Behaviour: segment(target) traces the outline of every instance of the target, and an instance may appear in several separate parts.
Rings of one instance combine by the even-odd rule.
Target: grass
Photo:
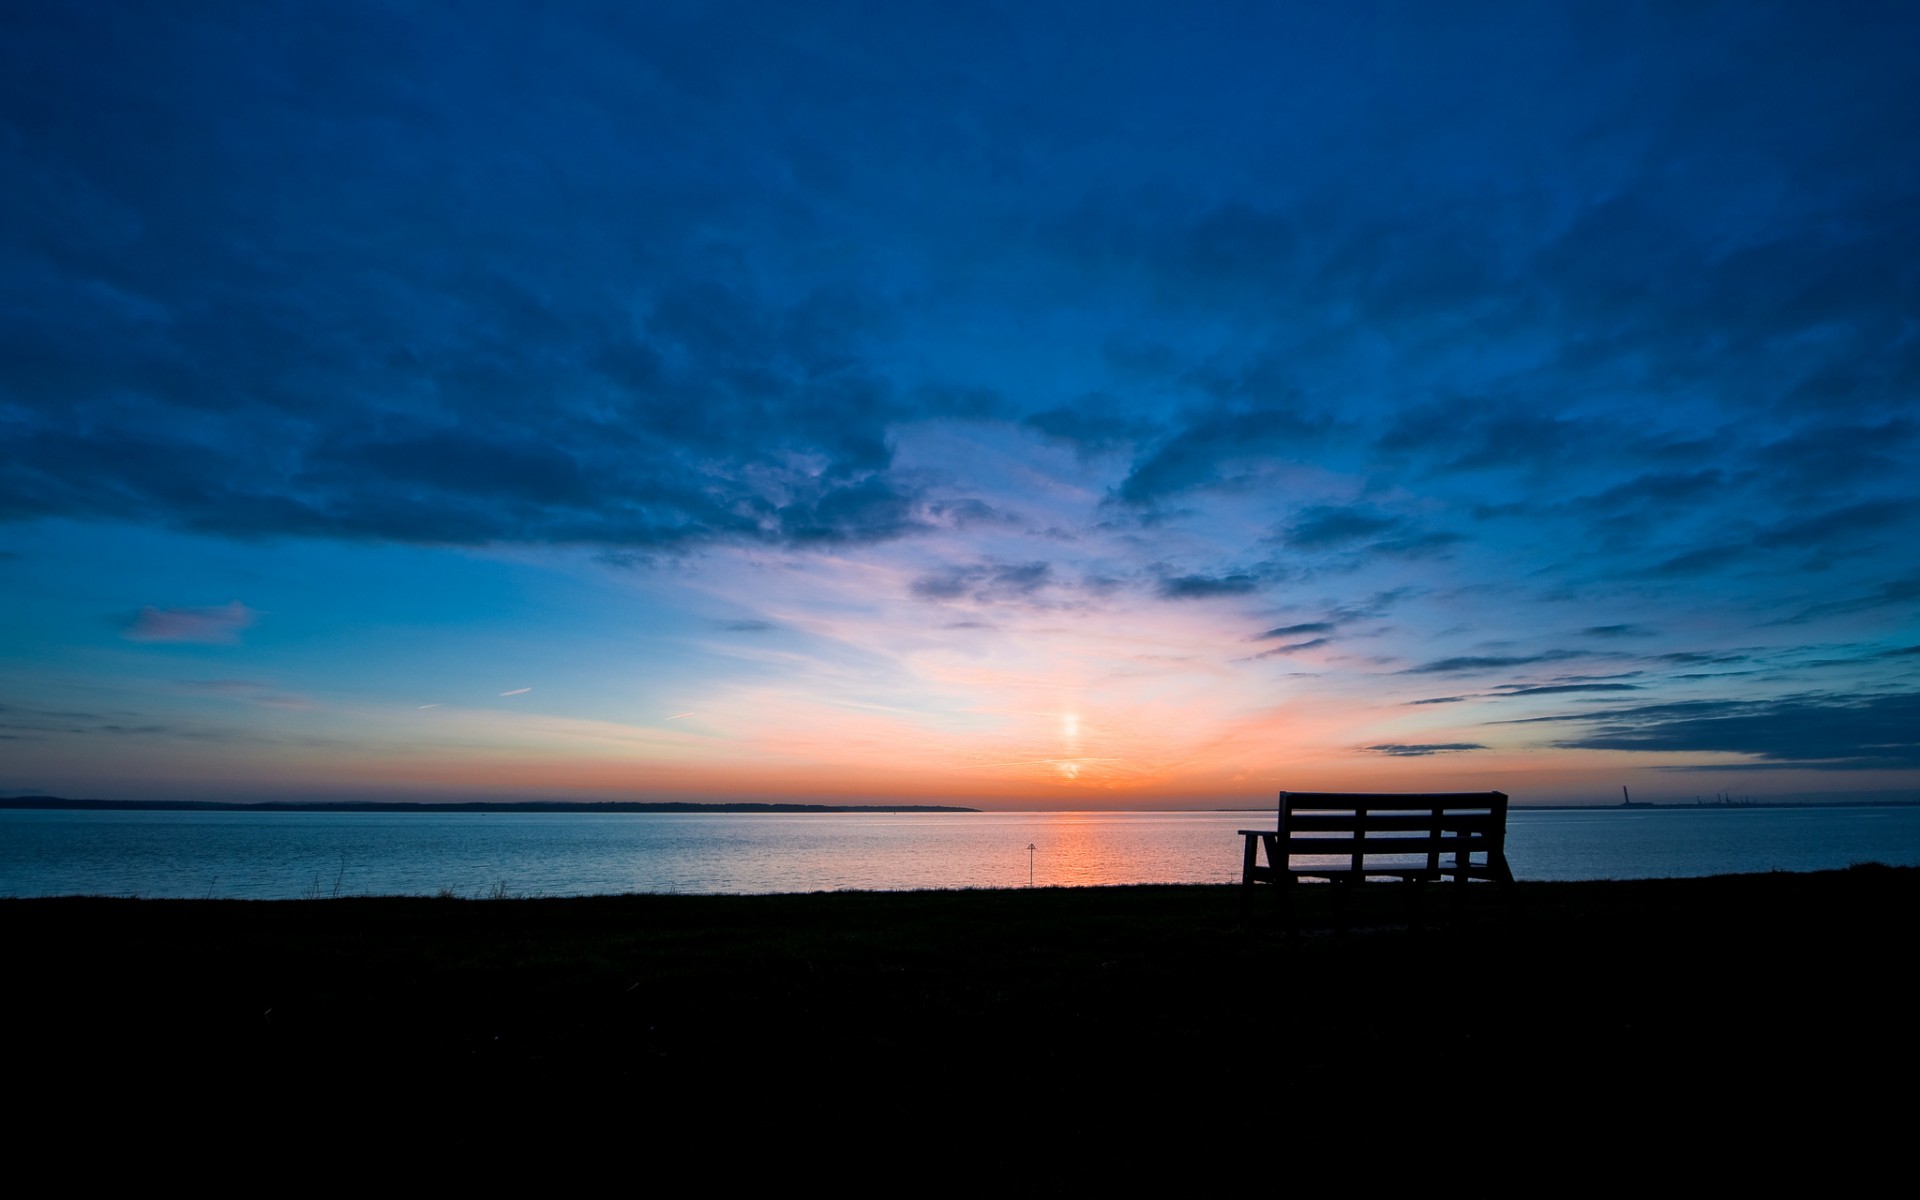
[[[215,1079],[235,1097],[304,1096],[337,1112],[405,1097],[493,1097],[451,1136],[484,1142],[497,1119],[563,1100],[586,1118],[669,1128],[736,1108],[872,1123],[1018,1111],[1077,1126],[1132,1095],[1170,1095],[1269,1118],[1312,1095],[1300,1113],[1402,1091],[1596,1109],[1604,1081],[1632,1081],[1633,1109],[1817,1094],[1844,1105],[1872,1072],[1909,1073],[1918,1065],[1905,976],[1920,870],[1864,865],[1847,871],[1675,880],[1519,885],[1519,916],[1509,917],[1492,887],[1474,887],[1462,911],[1429,896],[1426,927],[1408,926],[1402,885],[1361,888],[1346,934],[1328,929],[1324,887],[1302,894],[1302,932],[1290,933],[1264,904],[1245,912],[1237,888],[1208,886],[754,896],[636,896],[480,902],[441,897],[266,902],[86,899],[0,901],[0,927],[15,982],[0,994],[5,1029],[34,1031],[11,1074],[17,1095],[62,1096],[75,1084],[120,1095],[160,1080]]]

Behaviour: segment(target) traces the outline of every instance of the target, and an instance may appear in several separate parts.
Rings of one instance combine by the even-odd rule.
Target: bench
[[[1498,882],[1510,897],[1514,880],[1504,852],[1508,797],[1502,792],[1419,794],[1284,792],[1279,793],[1277,830],[1239,830],[1244,839],[1242,888],[1266,882],[1285,888],[1303,878],[1317,878],[1347,885],[1375,876],[1423,882],[1450,878],[1462,885],[1476,878]],[[1264,845],[1267,862],[1258,862]]]

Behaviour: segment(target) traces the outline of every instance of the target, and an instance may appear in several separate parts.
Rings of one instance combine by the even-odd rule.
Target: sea
[[[1273,827],[1273,812],[712,813],[112,811],[2,810],[0,814],[0,897],[99,895],[154,898],[310,899],[366,895],[441,895],[492,898],[641,893],[723,894],[1232,882],[1239,878],[1243,842],[1237,830]],[[1695,808],[1515,809],[1509,814],[1508,860],[1521,880],[1632,879],[1839,868],[1862,862],[1920,866],[1920,806],[1708,807]]]

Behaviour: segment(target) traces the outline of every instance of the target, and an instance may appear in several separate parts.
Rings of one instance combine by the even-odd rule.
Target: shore
[[[828,1096],[846,1121],[930,1119],[970,1095],[1000,1095],[1080,1121],[1123,1094],[1226,1097],[1261,1079],[1264,1097],[1462,1085],[1591,1104],[1596,1080],[1661,1080],[1636,1103],[1665,1111],[1805,1093],[1845,1099],[1867,1072],[1904,1076],[1917,1065],[1907,972],[1920,869],[1864,866],[1843,871],[1593,883],[1520,883],[1511,912],[1491,885],[1476,885],[1457,909],[1438,888],[1412,909],[1404,885],[1369,885],[1355,900],[1345,932],[1333,928],[1326,887],[1303,888],[1296,931],[1278,918],[1265,888],[1248,911],[1237,887],[1203,886],[749,896],[632,896],[562,899],[357,898],[276,902],[68,899],[0,901],[0,921],[12,966],[0,1013],[29,1040],[16,1055],[15,1084],[51,1102],[212,1087],[228,1098],[378,1107],[406,1097],[471,1105],[490,1095],[518,1112],[529,1097],[565,1098],[601,1118],[665,1128],[726,1100],[816,1115]]]

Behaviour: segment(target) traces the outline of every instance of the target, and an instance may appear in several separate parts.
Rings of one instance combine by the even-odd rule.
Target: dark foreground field
[[[29,1097],[44,1130],[90,1120],[302,1131],[317,1121],[393,1137],[418,1129],[473,1146],[525,1124],[644,1129],[657,1139],[702,1126],[752,1131],[799,1124],[849,1130],[1044,1121],[1048,1135],[1096,1135],[1125,1113],[1293,1130],[1347,1114],[1397,1129],[1410,1118],[1642,1126],[1805,1130],[1809,1122],[1882,1122],[1890,1083],[1904,1114],[1917,1065],[1911,967],[1920,870],[1865,866],[1834,873],[1520,886],[1512,916],[1491,886],[1476,885],[1459,911],[1436,891],[1410,924],[1406,885],[1378,884],[1357,899],[1347,933],[1328,928],[1327,888],[1306,888],[1296,934],[1265,904],[1243,913],[1238,889],[1206,886],[743,897],[638,896],[552,900],[346,899],[295,902],[18,900],[0,902],[9,971],[3,1002],[13,1095]]]

